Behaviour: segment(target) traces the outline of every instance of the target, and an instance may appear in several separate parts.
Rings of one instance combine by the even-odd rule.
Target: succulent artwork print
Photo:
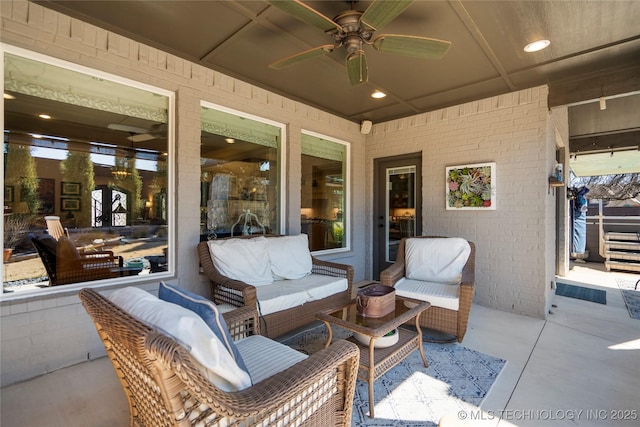
[[[482,165],[477,167],[469,166],[471,167],[452,168],[448,171],[447,178],[447,203],[449,207],[458,208],[470,207],[481,208],[491,208],[492,185],[491,166],[487,165]]]

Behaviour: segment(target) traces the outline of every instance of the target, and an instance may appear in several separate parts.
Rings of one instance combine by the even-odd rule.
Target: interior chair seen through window
[[[69,233],[67,229],[62,226],[61,221],[59,216],[45,216],[44,218],[46,223],[47,229],[47,233],[51,236],[57,241],[59,237],[64,235],[69,237]]]
[[[57,242],[61,236],[65,236],[73,241],[70,235],[68,228],[63,227],[59,216],[44,216],[47,228],[47,233],[52,236]],[[76,245],[77,248],[81,253],[87,251],[91,251],[95,250],[104,246],[104,243],[93,243],[86,245]]]
[[[57,242],[51,235],[36,236],[30,233],[29,237],[40,257],[49,277],[49,282],[51,286],[105,279],[122,276],[123,270],[123,261],[122,257],[114,255],[113,251],[97,251],[81,254],[70,239],[64,235],[60,236]]]

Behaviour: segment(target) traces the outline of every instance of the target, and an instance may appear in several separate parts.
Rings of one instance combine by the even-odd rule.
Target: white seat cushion
[[[268,249],[271,266],[271,270],[274,280],[289,279],[299,279],[311,274],[312,266],[312,259],[309,250],[308,237],[305,233],[297,235],[268,238]]]
[[[269,285],[257,287],[256,292],[258,303],[258,309],[261,315],[265,315],[299,306],[305,303],[322,299],[327,297],[347,290],[349,281],[345,278],[334,277],[316,274],[311,274],[300,279],[292,280],[278,280]]]
[[[225,391],[237,391],[251,386],[251,381],[249,373],[242,370],[235,361],[227,349],[198,314],[179,305],[161,300],[140,288],[126,287],[115,291],[108,297],[112,302],[127,312],[133,317],[146,323],[158,331],[172,338],[185,348],[193,357],[206,377],[219,388]]]
[[[307,358],[308,356],[293,349],[283,344],[260,335],[252,335],[236,342],[239,351],[246,365],[253,384],[257,383],[286,369]]]
[[[455,238],[410,238],[405,241],[405,265],[406,271],[405,275],[408,279],[412,279],[438,283],[459,284],[462,276],[462,271],[471,253],[471,247],[465,239],[453,237]]]
[[[430,302],[432,306],[458,311],[459,307],[459,291],[460,285],[454,285],[401,278],[394,286],[397,295],[414,299]]]
[[[273,282],[269,258],[267,237],[258,237],[257,238],[241,239],[209,240],[208,244],[213,263],[220,273],[232,279],[241,281],[257,287],[269,284]]]

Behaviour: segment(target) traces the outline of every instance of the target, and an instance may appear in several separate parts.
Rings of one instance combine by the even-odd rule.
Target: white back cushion
[[[254,286],[261,286],[271,284],[273,281],[270,265],[267,238],[262,236],[256,238],[240,239],[212,240],[208,241],[209,250],[214,264],[220,273],[232,279],[241,281]]]
[[[185,348],[200,365],[202,372],[214,385],[225,391],[237,391],[252,386],[251,379],[248,372],[241,370],[227,349],[198,314],[176,304],[164,301],[139,288],[127,287],[115,291],[108,297],[111,301],[135,318],[148,324],[160,332],[172,338]]]
[[[459,284],[462,276],[462,270],[468,259],[472,249],[466,239],[454,237],[455,238],[410,238],[405,241],[405,276],[410,279],[449,284]]]
[[[271,272],[275,280],[288,279],[300,279],[310,274],[312,269],[312,260],[308,244],[308,236],[305,234],[286,236],[267,238],[269,256],[271,264]]]

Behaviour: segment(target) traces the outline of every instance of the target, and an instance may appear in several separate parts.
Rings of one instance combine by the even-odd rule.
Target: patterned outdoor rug
[[[353,426],[435,426],[443,415],[463,410],[470,411],[478,408],[505,365],[506,361],[464,347],[456,343],[441,344],[423,343],[425,354],[429,363],[429,368],[424,368],[419,351],[415,351],[374,383],[375,411],[376,418],[372,420],[368,416],[368,384],[363,381],[357,381],[352,422]],[[283,341],[287,345],[310,354],[323,348],[327,338],[327,333],[324,324],[315,328],[298,334]],[[349,337],[347,332],[337,327],[333,340]]]
[[[556,285],[556,295],[559,295],[572,298],[579,299],[602,304],[606,304],[606,291],[568,284],[557,282]]]
[[[639,284],[637,290],[633,290],[637,281],[625,279],[615,279],[621,291],[624,300],[628,310],[630,317],[634,319],[640,319],[640,286]]]

